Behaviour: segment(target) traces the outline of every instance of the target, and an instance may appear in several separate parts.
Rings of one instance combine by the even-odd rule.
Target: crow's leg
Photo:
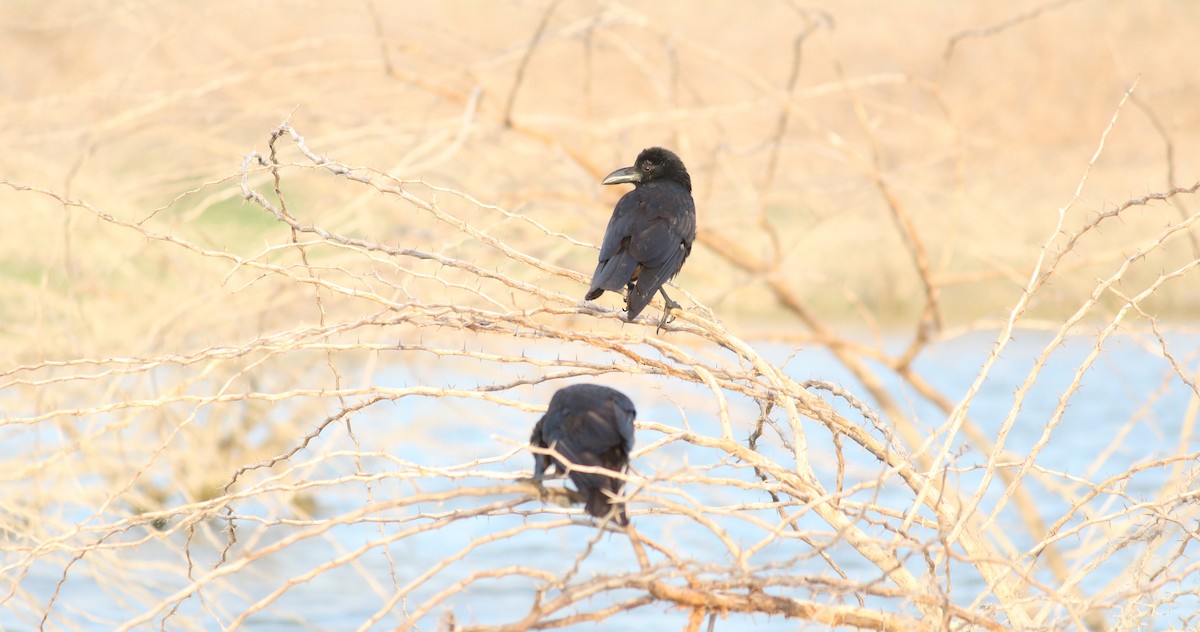
[[[535,467],[532,480],[539,483],[544,480],[555,478],[561,478],[565,475],[565,470],[560,462],[549,455],[534,453]],[[557,441],[548,447],[551,449],[556,449]]]
[[[541,455],[535,454],[535,469],[532,478],[529,480],[535,488],[539,500],[545,501],[547,495],[547,491],[543,484],[547,474],[547,465],[548,457]]]
[[[675,309],[682,309],[681,305],[674,301],[668,296],[663,287],[659,287],[659,291],[664,299],[666,305],[661,319],[656,330],[656,333],[661,333],[662,329],[675,318],[670,316],[671,311]]]

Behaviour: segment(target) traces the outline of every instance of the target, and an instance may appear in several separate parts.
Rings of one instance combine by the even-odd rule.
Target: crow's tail
[[[603,488],[594,488],[588,490],[587,498],[585,508],[588,513],[593,516],[599,518],[603,518],[608,515],[610,511],[615,511],[613,518],[614,522],[620,526],[624,526],[628,525],[628,519],[624,502],[620,502],[610,503],[610,499]]]
[[[594,273],[590,289],[585,296],[585,300],[593,300],[597,298],[605,291],[620,292],[631,280],[638,265],[637,261],[626,253],[620,252],[609,259],[599,263]]]

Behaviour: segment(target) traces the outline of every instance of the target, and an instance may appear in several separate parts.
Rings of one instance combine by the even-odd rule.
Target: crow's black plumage
[[[603,180],[602,184],[634,183],[635,188],[623,196],[616,206],[607,227],[593,279],[585,299],[593,300],[606,291],[618,292],[626,288],[626,320],[633,321],[659,291],[667,304],[659,328],[667,323],[671,309],[680,307],[663,291],[663,284],[675,276],[690,253],[696,231],[695,207],[691,192],[691,179],[683,163],[673,152],[660,147],[653,147],[641,151],[633,166],[615,171]]]
[[[625,471],[634,442],[634,422],[636,411],[632,401],[622,393],[611,388],[592,384],[579,384],[562,388],[553,395],[547,411],[535,425],[530,441],[533,446],[555,450],[567,461],[574,464],[604,468],[617,472]],[[623,483],[620,479],[595,473],[585,473],[571,469],[568,475],[585,499],[586,512],[602,519],[613,510],[615,523],[623,526],[629,524],[624,503],[610,503],[610,497],[619,495]],[[546,454],[534,454],[535,463],[534,480],[541,480],[552,466],[560,474],[568,470],[561,461]]]

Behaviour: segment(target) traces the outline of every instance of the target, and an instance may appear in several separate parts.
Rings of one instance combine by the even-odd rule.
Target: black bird
[[[633,166],[614,171],[601,182],[605,185],[633,183],[635,188],[623,196],[617,204],[609,221],[601,248],[599,259],[586,300],[594,300],[605,291],[619,292],[626,288],[626,321],[634,320],[658,291],[666,301],[666,309],[659,324],[659,330],[668,322],[670,310],[681,307],[665,293],[662,285],[677,274],[690,253],[696,232],[695,207],[691,192],[691,179],[683,163],[673,152],[659,146],[642,150]]]
[[[611,388],[592,384],[578,384],[562,388],[553,395],[547,411],[535,425],[530,441],[532,446],[555,450],[570,463],[603,468],[622,473],[626,468],[634,442],[634,422],[636,411],[632,401],[624,394]],[[578,490],[586,498],[585,509],[593,517],[602,518],[614,512],[614,521],[623,527],[629,523],[624,503],[611,503],[608,495],[617,496],[624,484],[620,479],[595,473],[587,473],[571,470],[568,475]],[[559,459],[543,454],[534,454],[535,463],[534,480],[541,481],[551,466],[560,474],[568,470]]]

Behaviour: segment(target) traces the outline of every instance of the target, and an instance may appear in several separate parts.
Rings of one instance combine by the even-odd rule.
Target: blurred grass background
[[[10,566],[27,622],[72,616],[21,582],[35,559],[61,587],[88,566],[100,587],[123,586],[161,564],[191,582],[191,550],[174,535],[213,516],[229,484],[256,491],[238,510],[324,519],[359,501],[359,489],[319,492],[318,477],[370,471],[363,454],[426,442],[439,464],[459,456],[422,422],[436,414],[488,442],[458,446],[493,456],[492,432],[523,442],[540,404],[578,356],[597,358],[582,375],[613,370],[663,411],[712,410],[713,401],[642,373],[638,358],[610,345],[640,345],[652,332],[563,307],[531,315],[539,298],[455,266],[298,232],[242,197],[242,164],[287,120],[313,149],[381,185],[404,184],[387,193],[315,166],[288,137],[277,142],[283,196],[297,221],[370,242],[443,255],[581,299],[585,285],[507,254],[434,215],[423,202],[550,265],[590,274],[609,213],[625,187],[602,187],[599,179],[653,144],[679,152],[694,180],[701,237],[677,282],[740,338],[784,340],[808,351],[832,351],[910,446],[920,445],[959,395],[921,391],[940,412],[908,421],[907,395],[888,392],[894,374],[917,385],[912,356],[971,327],[992,328],[1011,312],[1040,255],[1069,249],[1018,325],[1061,324],[1083,305],[1090,321],[1060,332],[1194,319],[1200,304],[1194,269],[1158,288],[1125,315],[1123,302],[1200,255],[1200,230],[1162,233],[1200,213],[1196,192],[1132,207],[1083,231],[1125,201],[1196,184],[1200,171],[1200,71],[1194,61],[1200,30],[1200,4],[1191,0],[1127,3],[1082,0],[999,3],[854,1],[815,6],[789,2],[413,1],[11,2],[0,3],[0,358],[0,456],[8,470],[0,512],[11,529]],[[153,512],[175,554],[119,555],[100,545]],[[925,292],[903,226],[906,220],[925,251],[944,329],[926,340]],[[659,340],[719,366],[732,361],[712,339],[669,333]],[[276,202],[271,171],[250,162],[248,186]],[[1115,381],[1098,386],[1150,407],[1167,389],[1147,394]],[[1114,448],[1140,424],[1141,410],[1127,421],[1106,419]],[[914,335],[909,353],[892,354],[900,337],[859,342],[870,330]],[[443,311],[464,304],[488,308],[487,318],[440,318]],[[426,408],[395,392],[397,384],[433,389]],[[536,340],[538,322],[591,341]],[[1104,285],[1139,248],[1155,245],[1110,290]],[[1195,356],[1185,347],[1168,358],[1180,378]],[[278,493],[253,487],[278,474],[296,487]],[[1179,458],[1186,461],[1194,406],[1179,431]],[[994,458],[990,431],[979,431],[969,442]],[[276,455],[312,453],[312,464],[272,460]],[[446,389],[477,381],[479,399]],[[1026,409],[1053,419],[1063,402]],[[223,545],[219,521],[205,527],[216,548]],[[1097,530],[1094,546],[1118,540]],[[138,607],[167,604],[151,594]]]
[[[1193,183],[1200,172],[1200,72],[1192,59],[1200,33],[1200,4],[1186,0],[1139,3],[1080,2],[956,3],[836,2],[821,8],[784,2],[338,2],[12,2],[0,4],[1,171],[9,182],[43,187],[149,229],[248,257],[288,238],[287,229],[241,199],[236,177],[243,155],[265,148],[269,132],[288,119],[315,150],[345,162],[462,191],[587,243],[597,243],[619,190],[598,185],[598,176],[629,163],[641,148],[659,143],[678,150],[694,176],[701,233],[739,240],[770,272],[746,272],[699,244],[678,282],[732,323],[758,328],[793,327],[762,281],[779,274],[824,318],[853,325],[907,326],[923,306],[919,279],[875,179],[885,182],[914,221],[942,290],[944,316],[951,325],[1004,316],[1077,185],[1126,89],[1137,83],[1065,224],[1075,228],[1124,200]],[[246,337],[313,316],[312,297],[285,293],[230,272],[228,261],[194,257],[46,198],[0,187],[0,347],[9,362],[71,354],[82,357],[180,349]],[[307,178],[288,191],[291,211],[305,222],[387,243],[453,253],[461,235],[331,179]],[[1071,312],[1125,253],[1196,203],[1194,197],[1134,210],[1094,231],[1033,312],[1051,318]],[[591,273],[594,251],[536,239],[502,215],[444,195],[449,210],[557,265]],[[1192,283],[1174,283],[1142,305],[1162,316],[1192,317],[1200,301]],[[1131,282],[1197,256],[1193,239],[1170,242]]]

